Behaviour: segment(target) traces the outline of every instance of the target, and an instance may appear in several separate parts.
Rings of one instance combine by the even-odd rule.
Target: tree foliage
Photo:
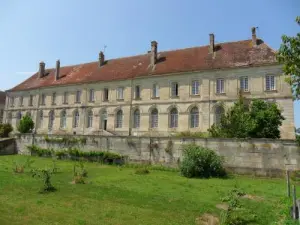
[[[240,138],[280,138],[280,132],[279,128],[282,124],[284,118],[281,113],[281,111],[274,102],[269,102],[258,99],[252,100],[252,103],[247,103],[243,97],[240,97],[238,101],[234,103],[234,104],[221,118],[220,124],[215,124],[208,130],[213,137]]]
[[[7,123],[3,124],[0,124],[0,136],[1,138],[8,137],[10,132],[14,131],[13,130],[13,126],[12,128],[11,124]]]
[[[292,91],[294,96],[296,100],[300,99],[300,32],[298,33],[297,33],[295,37],[291,36],[283,35],[282,38],[282,43],[279,50],[277,54],[277,58],[279,62],[284,64],[283,70],[285,74],[289,76],[286,81],[291,85]],[[300,17],[299,15],[296,19],[296,23],[300,26]]]
[[[34,123],[31,117],[27,115],[23,116],[18,125],[17,128],[20,133],[29,133],[34,127]]]

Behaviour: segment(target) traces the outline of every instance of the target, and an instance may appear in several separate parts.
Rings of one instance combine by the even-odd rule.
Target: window
[[[152,91],[152,97],[154,98],[158,98],[159,96],[159,85],[157,84],[153,84]]]
[[[7,116],[7,123],[11,124],[12,120],[12,114],[10,111]]]
[[[134,112],[133,119],[133,127],[135,128],[139,128],[140,126],[140,112],[137,108]]]
[[[56,92],[53,92],[52,97],[52,105],[55,105],[56,103]]]
[[[118,87],[117,90],[117,99],[119,100],[123,100],[124,98],[123,94],[124,90],[124,88],[122,87]]]
[[[22,117],[22,113],[21,112],[17,112],[16,121],[17,126],[18,125]]]
[[[276,90],[275,85],[275,77],[272,75],[266,75],[266,91],[271,91]]]
[[[66,127],[66,119],[67,121],[66,111],[62,111],[61,113],[60,128],[65,129]]]
[[[54,121],[55,117],[54,112],[53,110],[49,112],[49,116],[48,129],[51,130],[53,129]]]
[[[29,106],[33,106],[33,95],[30,95],[29,98]]]
[[[191,109],[190,114],[190,126],[191,128],[195,128],[199,126],[199,111],[197,107],[195,107]]]
[[[170,128],[174,128],[178,127],[178,112],[176,108],[173,108],[170,112],[170,119],[169,126]]]
[[[41,97],[41,105],[45,105],[45,101],[46,97],[45,94],[42,94]]]
[[[94,89],[90,89],[89,94],[89,102],[94,102]]]
[[[116,128],[122,128],[123,113],[122,110],[119,110],[116,115]]]
[[[68,92],[64,92],[63,99],[63,104],[68,104]]]
[[[87,128],[92,128],[93,124],[93,113],[90,109],[87,114]]]
[[[178,90],[178,83],[176,82],[172,82],[171,85],[171,97],[178,97],[178,93],[179,95]]]
[[[76,103],[80,103],[81,101],[81,91],[79,90],[77,91],[76,92],[75,101]]]
[[[245,92],[249,91],[248,84],[248,77],[241,77],[240,80],[240,90],[244,92]]]
[[[221,93],[225,93],[224,84],[224,79],[217,79],[216,88],[216,93],[221,94]]]
[[[73,118],[73,127],[76,128],[79,126],[79,117],[80,119],[79,115],[79,111],[77,109],[74,113]]]
[[[103,93],[103,101],[108,101],[109,92],[108,88],[104,88]]]
[[[20,96],[19,101],[19,106],[23,106],[23,96]]]
[[[156,108],[152,110],[151,113],[151,122],[150,120],[151,124],[151,128],[157,128],[158,126],[158,111]]]
[[[43,127],[43,111],[39,111],[39,116],[38,127],[41,128]]]
[[[192,93],[190,94],[195,95],[199,95],[199,81],[195,80],[196,81],[192,81],[192,85],[191,90]]]
[[[216,125],[220,124],[222,116],[224,113],[224,108],[221,106],[217,106],[215,109],[215,124],[218,124]]]
[[[11,107],[15,106],[14,105],[14,97],[11,97],[10,100]]]
[[[138,86],[135,86],[135,99],[140,99],[140,86],[136,85]]]

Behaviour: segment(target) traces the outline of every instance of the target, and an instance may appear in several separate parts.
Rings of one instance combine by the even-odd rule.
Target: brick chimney
[[[151,61],[150,59],[151,65],[155,65],[157,62],[157,47],[158,43],[156,41],[152,41],[151,44]]]
[[[58,80],[60,76],[60,60],[57,60],[56,63],[55,80]]]
[[[41,78],[45,75],[45,64],[42,60],[39,65],[39,70],[38,77]]]
[[[213,33],[209,34],[210,41],[209,52],[209,53],[213,53],[215,49],[215,38]]]
[[[256,28],[254,27],[251,28],[252,34],[252,43],[254,47],[257,45],[257,39],[256,32]]]
[[[99,67],[103,66],[105,61],[105,57],[103,52],[101,50],[99,53]]]

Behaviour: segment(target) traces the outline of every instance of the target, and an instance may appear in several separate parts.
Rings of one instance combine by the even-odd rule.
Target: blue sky
[[[279,48],[282,34],[295,35],[300,29],[294,21],[296,16],[300,14],[300,0],[254,0],[250,1],[232,0],[150,0],[86,0],[82,1],[66,0],[26,0],[2,0],[0,4],[0,90],[6,90],[21,82],[37,70],[39,61],[45,61],[47,67],[53,67],[57,59],[61,59],[61,66],[98,60],[98,53],[106,44],[105,54],[107,59],[144,53],[150,49],[150,40],[157,40],[159,50],[167,50],[208,44],[209,38],[208,33],[215,33],[216,41],[220,42],[249,39],[251,35],[250,28],[258,25],[258,36],[275,49]],[[296,126],[300,128],[300,101],[295,103],[295,112]]]

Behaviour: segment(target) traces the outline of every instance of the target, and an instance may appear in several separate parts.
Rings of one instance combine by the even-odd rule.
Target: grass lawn
[[[277,221],[281,221],[287,208],[284,199],[286,195],[285,181],[281,179],[268,179],[240,176],[228,179],[189,179],[182,177],[176,172],[160,171],[152,170],[146,175],[136,175],[133,168],[119,168],[115,166],[107,166],[94,163],[85,163],[88,171],[88,184],[71,184],[73,176],[73,161],[57,161],[60,172],[52,176],[53,184],[58,190],[52,193],[46,194],[37,193],[42,185],[42,181],[36,178],[32,178],[28,169],[22,174],[13,174],[12,169],[12,160],[24,160],[25,156],[0,156],[0,225],[7,225],[30,225],[60,224],[67,225],[101,224],[108,225],[190,225],[195,224],[195,220],[204,213],[220,215],[221,210],[215,207],[221,203],[220,199],[236,186],[250,195],[262,197],[260,200],[241,199],[242,205],[256,215],[255,221],[248,224],[260,224],[264,225],[273,224]],[[53,164],[51,159],[31,157],[35,160],[31,167],[42,167]]]

